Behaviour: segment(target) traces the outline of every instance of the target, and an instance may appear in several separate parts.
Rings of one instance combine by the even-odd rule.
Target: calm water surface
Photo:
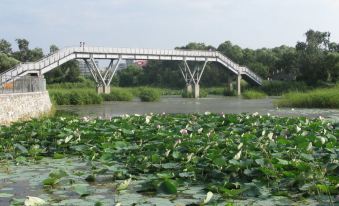
[[[141,102],[137,99],[130,102],[104,102],[103,104],[97,105],[57,106],[57,111],[62,112],[71,112],[83,116],[108,118],[125,114],[134,114],[157,113],[203,113],[207,111],[215,113],[253,113],[257,112],[263,115],[269,113],[272,115],[285,116],[298,116],[317,117],[321,116],[326,118],[339,119],[339,110],[329,109],[321,109],[277,108],[273,102],[278,98],[270,98],[255,100],[246,100],[236,97],[209,96],[208,98],[192,99],[182,98],[178,96],[165,96],[158,102]]]

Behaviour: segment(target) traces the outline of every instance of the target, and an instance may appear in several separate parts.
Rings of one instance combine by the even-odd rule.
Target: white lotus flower
[[[203,128],[201,128],[199,129],[198,130],[199,135],[203,130]]]
[[[187,162],[190,162],[194,154],[195,153],[190,153],[187,157]]]
[[[322,137],[320,137],[320,140],[322,144],[325,144],[326,142],[326,138]]]
[[[121,117],[125,119],[130,117],[130,115],[126,114],[122,115]]]
[[[205,115],[210,115],[212,113],[208,111],[207,112],[206,110]]]
[[[240,150],[234,157],[233,159],[238,160],[241,158],[242,150]]]
[[[171,150],[167,149],[166,148],[165,156],[168,157]]]
[[[27,198],[24,203],[25,206],[36,206],[45,205],[46,203],[47,202],[42,199],[37,197],[29,196],[27,196]]]
[[[310,142],[307,148],[307,152],[308,151],[312,150],[313,147],[312,142]]]
[[[65,139],[65,143],[68,143],[73,137],[73,135],[69,135],[71,136],[67,136]]]
[[[134,114],[135,117],[140,117],[142,115],[138,114]]]
[[[254,116],[258,116],[259,114],[260,113],[256,112],[252,114]]]
[[[272,142],[273,140],[273,133],[271,131],[268,135],[268,137]]]
[[[244,143],[240,143],[237,148],[238,148],[238,150],[242,148],[243,144]]]
[[[206,196],[206,197],[203,202],[205,204],[206,204],[212,199],[213,195],[214,194],[210,191],[209,191]]]
[[[301,131],[301,128],[298,126],[296,126],[296,130],[297,132]]]
[[[127,189],[130,184],[132,179],[130,177],[128,180],[124,180],[124,182],[122,182],[122,183],[118,185],[117,189],[118,191]]]
[[[146,124],[150,123],[150,119],[151,121],[152,116],[146,116],[145,121]]]

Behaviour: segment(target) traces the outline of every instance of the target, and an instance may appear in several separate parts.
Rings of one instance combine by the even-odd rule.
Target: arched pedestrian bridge
[[[240,94],[240,80],[243,78],[250,83],[258,85],[262,85],[262,79],[256,74],[246,67],[237,64],[219,52],[215,51],[186,50],[168,49],[152,49],[130,48],[117,48],[95,47],[67,47],[47,56],[36,62],[20,64],[0,75],[0,86],[2,87],[7,83],[13,81],[26,75],[32,75],[41,76],[45,73],[73,59],[83,59],[87,65],[91,73],[97,84],[97,89],[99,93],[110,93],[110,84],[114,75],[116,72],[121,60],[151,60],[174,61],[183,61],[183,66],[179,67],[187,85],[188,90],[192,91],[193,86],[195,97],[199,97],[199,84],[201,77],[208,62],[218,62],[237,76],[238,90],[238,94]],[[105,59],[110,60],[110,63],[104,72],[99,69],[95,62],[95,59]],[[202,62],[201,66],[190,68],[189,62]]]

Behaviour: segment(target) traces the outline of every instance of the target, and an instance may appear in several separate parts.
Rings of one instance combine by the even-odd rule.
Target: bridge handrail
[[[1,84],[11,79],[6,77],[10,76],[13,77],[21,74],[27,71],[34,70],[41,70],[57,62],[63,58],[69,55],[76,53],[88,53],[107,54],[107,53],[127,55],[164,55],[173,56],[196,57],[215,58],[219,59],[227,65],[231,70],[239,72],[244,74],[248,76],[258,82],[262,82],[261,78],[245,66],[241,66],[237,64],[227,57],[218,51],[195,50],[173,49],[161,49],[139,48],[119,48],[97,47],[66,47],[46,56],[35,62],[31,62],[21,63],[15,66],[11,69],[4,72],[0,74],[0,82]]]

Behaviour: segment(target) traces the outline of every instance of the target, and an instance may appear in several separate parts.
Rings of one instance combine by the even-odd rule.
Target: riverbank
[[[73,201],[77,204],[90,200],[91,204],[101,202],[104,206],[108,201],[124,204],[138,203],[147,197],[150,204],[170,205],[175,204],[200,204],[208,196],[213,196],[210,200],[210,204],[248,204],[253,201],[257,202],[293,204],[297,203],[324,204],[336,203],[338,173],[333,165],[337,165],[335,156],[339,134],[334,125],[318,118],[314,119],[264,116],[256,114],[227,115],[206,113],[204,114],[177,114],[173,115],[153,114],[115,117],[109,120],[83,118],[63,117],[49,118],[14,124],[10,127],[0,127],[0,138],[1,144],[0,160],[5,169],[0,171],[2,177],[6,177],[7,181],[20,180],[9,171],[21,165],[20,172],[32,167],[29,173],[25,173],[24,178],[31,181],[14,190],[10,184],[0,182],[0,196],[5,197],[1,201],[9,201],[13,198],[20,202],[25,197],[18,195],[13,191],[25,190],[24,195],[31,192],[48,202],[51,206]],[[57,170],[42,170],[33,165],[40,164],[46,165],[46,161]],[[41,194],[34,193],[38,188],[44,188]],[[103,190],[103,195],[97,194],[99,187]],[[40,174],[38,178],[31,178],[36,172]]]
[[[281,99],[276,102],[277,105],[283,107],[287,107],[308,108],[339,108],[339,86],[338,86],[331,88],[327,88],[317,89],[302,93],[298,92],[290,92],[288,93],[283,95]]]

